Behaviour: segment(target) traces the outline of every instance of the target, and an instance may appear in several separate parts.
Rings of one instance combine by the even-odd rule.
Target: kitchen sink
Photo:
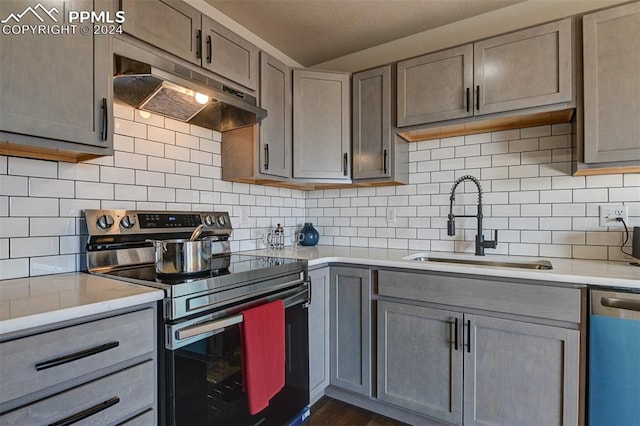
[[[553,269],[551,262],[546,260],[526,262],[526,261],[519,262],[507,261],[497,261],[477,259],[451,258],[447,258],[433,257],[421,255],[413,255],[402,258],[405,260],[412,260],[418,262],[433,262],[450,263],[474,265],[502,267],[526,269],[549,270]]]

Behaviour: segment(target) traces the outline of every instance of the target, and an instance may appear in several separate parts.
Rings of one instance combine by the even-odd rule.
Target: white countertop
[[[0,280],[0,335],[90,315],[102,313],[155,301],[164,298],[164,293],[160,290],[88,274],[84,273],[68,273],[7,280]]]
[[[309,268],[328,263],[350,263],[371,266],[409,268],[421,270],[482,275],[501,277],[538,280],[587,285],[640,289],[640,267],[631,265],[627,262],[621,262],[586,260],[489,255],[483,257],[459,253],[416,251],[319,245],[315,247],[286,248],[278,251],[270,250],[257,250],[244,253],[274,256],[293,257],[309,260]],[[432,257],[498,261],[503,262],[527,262],[545,260],[551,262],[553,270],[524,269],[504,267],[466,265],[435,262],[420,262],[402,259],[404,257],[418,253]]]

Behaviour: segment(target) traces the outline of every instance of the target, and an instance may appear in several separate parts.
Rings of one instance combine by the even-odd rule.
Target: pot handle
[[[167,250],[166,242],[162,240],[157,240],[147,239],[144,241],[153,243],[155,249],[155,245],[158,243],[162,245],[163,252],[166,252]]]

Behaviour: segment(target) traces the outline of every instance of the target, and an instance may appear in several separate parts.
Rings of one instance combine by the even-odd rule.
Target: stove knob
[[[207,215],[206,217],[205,215],[204,221],[206,226],[210,226],[214,225],[215,222],[213,216],[209,215]]]
[[[220,226],[225,226],[227,222],[226,217],[223,215],[219,216],[218,215],[217,222]]]
[[[97,226],[99,229],[106,230],[110,228],[113,224],[114,222],[113,218],[109,215],[103,215],[98,218],[97,222]]]
[[[129,229],[133,227],[136,223],[134,218],[128,215],[126,215],[121,219],[120,224],[120,226],[125,229]]]

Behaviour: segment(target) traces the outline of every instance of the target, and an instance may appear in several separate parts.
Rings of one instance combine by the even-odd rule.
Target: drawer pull
[[[112,349],[119,346],[119,341],[114,341],[75,353],[36,364],[36,370],[39,371],[54,367],[71,362],[90,356]]]
[[[121,399],[118,397],[113,397],[113,398],[98,404],[83,411],[78,413],[56,422],[50,424],[49,426],[66,426],[71,425],[96,414],[109,408],[119,403]]]

